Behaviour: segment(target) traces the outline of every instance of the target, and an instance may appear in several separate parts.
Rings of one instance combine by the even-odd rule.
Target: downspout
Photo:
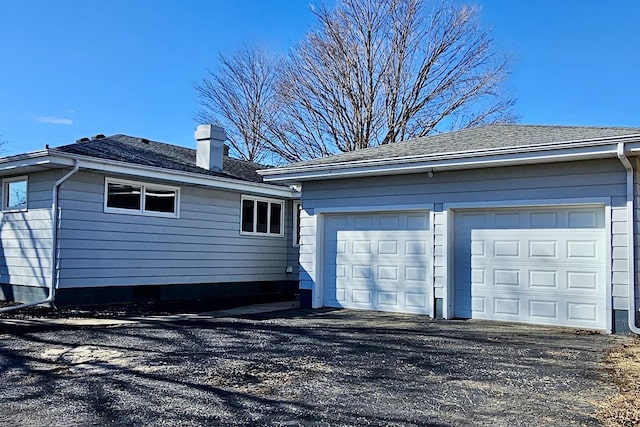
[[[74,168],[66,174],[55,183],[52,192],[52,238],[51,236],[52,247],[50,256],[51,268],[51,274],[49,288],[49,293],[46,299],[14,306],[7,307],[0,309],[0,313],[24,308],[32,306],[50,303],[54,303],[55,297],[55,291],[57,287],[57,253],[58,215],[58,200],[59,186],[63,183],[79,170],[79,161],[75,160]]]
[[[631,163],[625,154],[625,143],[620,141],[617,145],[617,156],[626,170],[627,226],[628,266],[628,281],[629,285],[628,296],[628,322],[630,331],[636,334],[640,335],[640,329],[636,324],[636,310],[635,277],[636,273],[635,262],[635,232],[634,209],[635,202],[634,193],[634,170]]]

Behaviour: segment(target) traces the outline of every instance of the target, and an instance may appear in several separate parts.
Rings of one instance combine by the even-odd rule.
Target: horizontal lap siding
[[[285,231],[290,237],[287,241],[287,266],[291,266],[293,272],[287,274],[288,280],[297,280],[299,273],[299,247],[293,245],[296,231],[293,228],[293,215],[298,214],[293,209],[293,201],[287,201],[285,208]]]
[[[629,282],[628,271],[628,251],[627,246],[628,242],[627,223],[627,211],[625,206],[616,206],[611,208],[611,223],[612,235],[611,239],[612,249],[612,276],[611,281],[612,285],[613,309],[628,310],[628,286]]]
[[[511,202],[546,199],[611,198],[612,206],[612,277],[614,301],[614,309],[626,309],[628,283],[626,265],[626,252],[625,173],[619,161],[611,159],[514,167],[491,168],[461,171],[437,172],[431,178],[424,174],[415,174],[348,179],[303,183],[303,205],[308,215],[303,221],[303,235],[300,260],[302,269],[301,278],[303,288],[311,289],[315,280],[316,219],[313,213],[315,209],[389,206],[431,204],[435,205],[434,226],[434,278],[436,298],[442,296],[447,281],[445,263],[445,221],[441,206],[446,203]]]
[[[299,277],[300,281],[300,289],[304,289],[308,290],[313,288],[313,284],[317,281],[315,266],[316,250],[321,249],[317,247],[316,236],[316,223],[317,217],[311,214],[307,208],[303,208],[300,214],[300,238],[299,259],[300,273]],[[303,206],[306,206],[306,202],[303,200]]]
[[[60,194],[62,210],[59,237],[60,259],[60,287],[66,288],[73,287],[216,283],[288,280],[285,269],[290,260],[290,238],[241,236],[239,230],[240,194],[189,186],[180,187],[180,218],[161,218],[148,216],[104,213],[104,175],[80,172],[65,184]],[[289,227],[284,230],[290,234]]]
[[[0,213],[0,283],[16,285],[46,287],[51,281],[51,214],[52,190],[55,183],[62,175],[62,171],[47,171],[28,175],[28,210],[21,212],[14,212]]]
[[[418,174],[387,176],[304,183],[305,207],[375,206],[387,204],[445,203],[570,198],[619,196],[620,207],[625,196],[625,179],[624,172],[619,162],[613,161],[588,161],[577,163],[545,164],[522,167],[492,168],[451,172],[437,172],[430,178],[425,174]]]

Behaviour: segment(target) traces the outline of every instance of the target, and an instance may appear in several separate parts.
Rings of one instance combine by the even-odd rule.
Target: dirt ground
[[[603,402],[599,403],[599,409],[596,416],[606,426],[626,426],[630,427],[640,425],[640,336],[611,350],[606,357],[604,363],[608,374],[618,387],[618,394]]]
[[[594,415],[600,402],[614,401],[622,383],[614,384],[602,366],[614,366],[602,359],[613,348],[633,348],[629,338],[564,329],[475,321],[434,321],[423,316],[340,310],[309,310],[296,309],[281,312],[183,321],[140,321],[120,327],[26,327],[3,329],[0,315],[0,383],[12,386],[0,388],[0,419],[10,425],[48,426],[52,424],[67,425],[393,425],[473,426],[599,425],[602,421]]]
[[[55,319],[78,318],[90,318],[109,319],[130,317],[155,316],[189,313],[197,313],[230,308],[242,305],[243,301],[238,299],[208,299],[199,300],[188,300],[145,302],[125,304],[117,304],[98,306],[66,307],[56,308],[48,306],[34,306],[0,313],[0,318],[23,319]],[[0,300],[0,308],[13,306],[18,304]],[[278,299],[265,296],[257,302],[265,302],[277,301]]]

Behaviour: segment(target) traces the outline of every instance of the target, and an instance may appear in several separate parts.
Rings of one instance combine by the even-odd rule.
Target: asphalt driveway
[[[626,338],[569,330],[475,321],[433,321],[425,317],[344,310],[298,310],[170,322],[147,320],[115,327],[31,326],[7,329],[0,320],[0,419],[4,425],[48,426],[53,425],[370,425],[595,425],[593,402],[605,399],[616,391],[604,376],[600,363],[605,351]]]

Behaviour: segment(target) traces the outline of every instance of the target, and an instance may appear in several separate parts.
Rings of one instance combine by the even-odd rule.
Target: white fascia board
[[[640,142],[634,142],[625,142],[625,153],[632,155],[639,155],[640,153]],[[620,141],[623,142],[625,141]]]
[[[617,156],[617,144],[607,144],[605,145],[580,145],[569,148],[565,146],[547,149],[543,151],[517,151],[506,153],[496,153],[488,155],[484,152],[463,156],[449,157],[442,155],[427,157],[423,156],[421,160],[402,158],[374,161],[339,164],[320,165],[315,167],[284,168],[279,172],[271,170],[260,171],[266,181],[279,182],[293,182],[297,183],[310,180],[354,177],[376,175],[388,175],[410,173],[429,172],[518,165],[593,159],[613,157]]]
[[[80,155],[56,153],[55,159],[68,159],[71,166],[76,158],[80,163],[80,168],[108,173],[119,174],[167,181],[233,191],[290,199],[295,199],[300,197],[299,193],[289,188],[267,184],[246,182],[222,177],[210,176],[194,173],[149,166],[139,165],[124,162],[120,162]]]
[[[36,168],[58,167],[73,166],[74,163],[72,159],[58,159],[52,158],[47,150],[12,156],[0,159],[0,172],[6,172],[15,170],[18,173],[25,169]]]

